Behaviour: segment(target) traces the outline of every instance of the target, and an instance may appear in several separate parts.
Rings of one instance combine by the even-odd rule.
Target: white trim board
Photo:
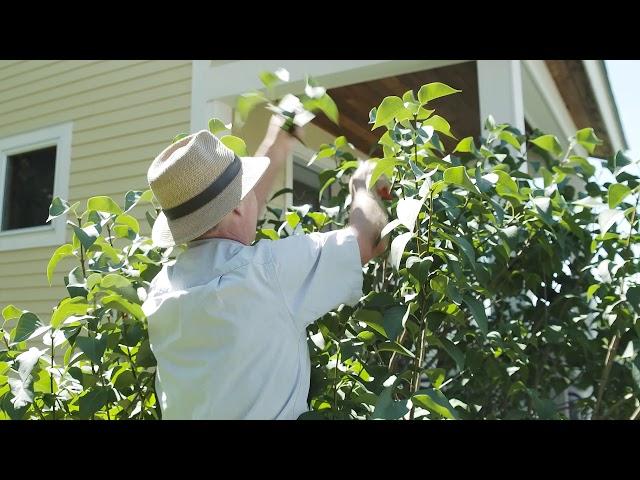
[[[612,96],[607,74],[602,60],[583,60],[583,64],[589,78],[598,106],[600,112],[602,116],[611,142],[611,146],[614,151],[627,149],[627,145],[620,121],[615,102]]]
[[[508,123],[524,132],[524,113],[521,68],[521,62],[517,60],[479,60],[476,62],[478,81],[478,90],[480,114],[480,131],[484,131],[484,122],[488,116],[492,115],[497,123]]]
[[[193,60],[192,72],[191,132],[206,128],[207,114],[207,102],[218,101],[232,105],[238,95],[257,89],[264,89],[257,75],[263,71],[273,71],[282,67],[290,72],[290,81],[280,88],[293,93],[301,93],[304,88],[305,75],[312,75],[323,87],[332,88],[373,80],[390,76],[437,68],[463,62],[468,60],[242,60],[221,62],[213,60]]]
[[[71,156],[71,140],[73,128],[73,124],[70,122],[48,127],[3,138],[0,138],[0,214],[3,210],[5,188],[6,156],[50,146],[56,146],[56,159],[53,192],[53,196],[67,199],[68,195],[69,179]],[[0,231],[0,251],[6,251],[63,244],[65,240],[66,228],[66,215],[56,218],[48,225],[4,231]]]
[[[567,138],[575,135],[577,128],[555,83],[544,61],[540,60],[523,60],[523,85],[525,105],[525,115],[532,126],[545,130],[545,133],[555,134],[564,147],[568,144]]]

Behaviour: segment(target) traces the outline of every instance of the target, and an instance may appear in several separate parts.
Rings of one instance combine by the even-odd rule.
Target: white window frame
[[[285,175],[285,187],[288,188],[293,189],[293,183],[294,179],[293,166],[294,163],[307,169],[313,170],[314,172],[319,173],[324,170],[335,168],[335,163],[329,158],[316,159],[312,165],[307,166],[307,163],[316,152],[309,148],[299,143],[296,143],[293,148],[287,163]],[[292,193],[287,193],[285,196],[285,205],[287,208],[293,205],[293,197]],[[329,189],[334,189],[332,185]],[[335,190],[331,190],[335,193]]]
[[[0,138],[0,214],[4,213],[4,199],[6,188],[7,157],[14,155],[52,146],[56,146],[56,154],[53,193],[53,197],[68,198],[71,151],[71,141],[73,126],[72,121],[7,137]],[[48,246],[61,244],[65,242],[66,226],[66,214],[53,220],[48,224],[40,226],[0,231],[0,251],[7,251]]]

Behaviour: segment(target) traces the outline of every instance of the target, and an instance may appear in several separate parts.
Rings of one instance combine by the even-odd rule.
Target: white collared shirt
[[[252,247],[227,239],[211,239],[192,242],[172,266],[165,266],[153,281],[143,309],[148,318],[150,345],[157,362],[156,389],[164,419],[295,419],[308,409],[307,401],[310,377],[310,363],[306,337],[306,327],[321,316],[343,303],[354,305],[362,295],[362,270],[357,239],[350,230],[338,230],[333,232],[294,236],[275,241],[261,240]]]

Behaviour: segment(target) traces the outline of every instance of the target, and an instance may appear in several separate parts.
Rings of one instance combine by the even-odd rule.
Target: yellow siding
[[[51,125],[73,121],[73,129],[68,201],[85,203],[90,196],[110,195],[120,204],[129,189],[147,189],[146,172],[150,162],[178,132],[189,132],[191,85],[191,61],[95,61],[42,61],[0,61],[0,138],[34,130]],[[53,286],[49,287],[46,275],[47,263],[56,246],[0,252],[0,309],[9,304],[32,311],[47,321],[53,306],[65,295],[63,275],[76,265],[73,259],[61,260],[54,275]],[[254,153],[263,137],[270,113],[258,108],[238,134],[245,138],[249,153]],[[333,141],[333,137],[318,127],[310,125],[305,128],[306,142],[312,150],[321,144]],[[143,209],[137,209],[133,214],[139,221],[144,233],[150,233]],[[285,186],[285,176],[282,171],[274,191]],[[280,197],[274,204],[281,207],[285,197]],[[72,236],[67,231],[67,242]]]
[[[73,121],[73,131],[68,200],[85,202],[89,196],[111,195],[120,203],[126,190],[147,188],[146,171],[150,162],[170,141],[177,133],[188,131],[190,118],[191,61],[96,61],[0,61],[0,138],[34,130],[55,124]],[[21,308],[31,310],[45,320],[49,318],[51,309],[65,293],[62,275],[74,266],[72,261],[63,261],[58,266],[52,287],[48,286],[45,270],[48,261],[56,246],[0,252],[0,308],[12,303]],[[144,214],[136,214],[145,232],[149,230]]]

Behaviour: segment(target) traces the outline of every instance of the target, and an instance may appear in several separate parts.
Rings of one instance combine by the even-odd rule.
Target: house
[[[308,159],[320,144],[332,141],[337,135],[345,135],[363,155],[375,154],[376,136],[367,127],[368,111],[388,95],[398,95],[429,82],[441,81],[464,91],[460,94],[436,101],[435,106],[450,122],[457,138],[480,135],[483,119],[491,113],[498,122],[510,122],[522,131],[536,128],[557,135],[562,143],[578,129],[591,125],[605,144],[596,151],[596,156],[606,156],[627,146],[603,62],[590,60],[546,61],[492,60],[470,61],[423,60],[274,60],[122,61],[0,61],[0,186],[0,308],[10,304],[30,310],[46,320],[59,299],[66,295],[62,277],[73,265],[65,260],[58,265],[52,288],[48,284],[45,272],[48,261],[57,246],[71,239],[63,217],[45,225],[48,206],[54,196],[84,203],[91,196],[108,195],[121,202],[126,191],[147,189],[146,172],[149,163],[177,134],[206,128],[210,116],[231,122],[237,95],[260,87],[258,72],[284,67],[292,74],[288,88],[295,93],[302,92],[306,73],[328,88],[341,113],[340,127],[320,116],[306,129],[307,149],[301,145],[295,151],[293,164],[280,180],[282,186],[293,187],[294,193],[280,201],[301,203],[313,198],[318,187],[315,171],[331,164],[319,161],[311,168],[305,167]],[[245,138],[250,152],[258,146],[268,112],[256,111],[238,134]],[[142,208],[135,214],[148,233]]]

